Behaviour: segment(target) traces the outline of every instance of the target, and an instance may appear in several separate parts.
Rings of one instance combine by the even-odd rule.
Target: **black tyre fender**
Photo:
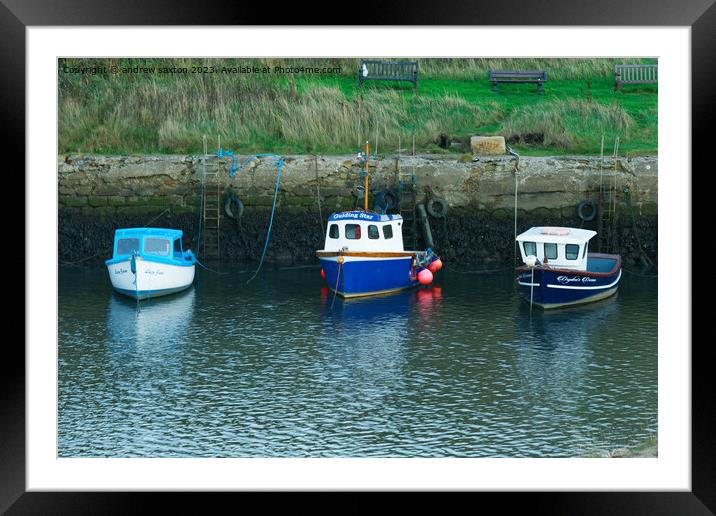
[[[586,222],[592,221],[596,217],[598,209],[596,204],[592,199],[588,199],[580,202],[577,206],[577,214],[580,219]]]
[[[399,205],[399,198],[397,192],[392,189],[385,189],[387,190],[380,191],[375,194],[373,206],[375,212],[394,210],[398,209]]]
[[[426,204],[426,210],[429,215],[435,218],[442,218],[446,216],[448,211],[448,204],[445,200],[438,198],[431,198]]]
[[[386,205],[386,211],[391,210],[395,210],[399,208],[399,204],[400,200],[397,191],[393,189],[387,189],[382,192]]]
[[[237,194],[231,189],[229,189],[225,201],[224,206],[224,210],[227,216],[235,220],[239,220],[242,215],[244,210],[244,206],[242,202],[239,198]]]
[[[378,212],[382,212],[385,208],[387,212],[386,203],[384,192],[380,191],[375,194],[373,205],[373,211]]]

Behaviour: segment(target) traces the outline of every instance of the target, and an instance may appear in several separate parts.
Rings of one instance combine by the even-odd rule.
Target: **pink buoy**
[[[321,276],[324,280],[325,278],[325,272],[322,268],[321,270]]]
[[[433,279],[433,275],[431,271],[428,269],[422,269],[418,274],[418,280],[421,285],[427,285],[431,283]]]
[[[442,268],[442,263],[440,259],[435,260],[429,264],[428,269],[434,274],[439,270]]]

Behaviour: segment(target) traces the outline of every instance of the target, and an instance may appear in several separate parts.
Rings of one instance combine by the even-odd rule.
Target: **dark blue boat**
[[[418,275],[436,259],[431,250],[421,251],[403,250],[402,227],[403,220],[400,215],[382,214],[359,210],[331,214],[329,218],[324,249],[316,252],[328,287],[339,295],[348,298],[392,293],[420,285]]]
[[[522,296],[529,302],[546,309],[555,308],[596,301],[616,294],[621,276],[621,257],[617,255],[597,253],[588,253],[588,241],[596,235],[595,231],[573,228],[549,227],[534,227],[517,237],[521,255],[524,265],[516,269],[517,276],[516,280]]]

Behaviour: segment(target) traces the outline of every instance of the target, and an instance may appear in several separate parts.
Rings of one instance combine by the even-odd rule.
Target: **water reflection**
[[[557,441],[576,443],[574,455],[591,453],[601,439],[599,434],[601,423],[612,420],[600,411],[593,410],[595,394],[603,394],[608,383],[609,367],[601,358],[595,355],[600,336],[608,325],[614,325],[619,306],[616,295],[600,302],[557,310],[529,310],[529,306],[522,303],[515,319],[518,327],[519,339],[514,349],[514,373],[521,395],[517,404],[522,407],[524,423],[532,426],[541,444],[543,455],[552,456],[562,453],[553,443]],[[602,407],[607,404],[606,400],[599,403]]]
[[[333,298],[333,293],[322,296],[321,309],[324,328],[322,343],[325,350],[323,357],[325,368],[338,376],[349,375],[351,383],[341,388],[346,390],[345,396],[354,396],[365,401],[375,400],[388,395],[396,383],[400,384],[404,371],[407,349],[410,339],[410,310],[415,298],[415,292],[408,291],[391,295],[351,299]]]
[[[315,457],[336,456],[427,457],[576,456],[594,449],[610,449],[639,442],[653,432],[657,408],[656,385],[657,356],[656,283],[623,283],[618,297],[565,310],[531,312],[514,289],[513,275],[440,275],[440,284],[372,298],[344,300],[321,288],[315,271],[266,271],[247,285],[248,274],[200,275],[193,289],[175,296],[142,303],[138,311],[135,301],[112,294],[104,271],[61,270],[59,298],[59,341],[58,452],[62,457],[90,456]]]
[[[181,343],[185,334],[193,319],[195,299],[196,295],[193,286],[185,291],[165,298],[140,302],[140,303],[115,293],[111,297],[107,311],[107,327],[109,331],[109,345],[135,345],[138,349],[143,348],[154,351],[167,347],[173,347]]]
[[[618,309],[618,294],[606,299],[593,303],[573,307],[550,310],[545,310],[534,308],[530,311],[529,305],[521,303],[514,320],[518,323],[519,332],[528,344],[539,347],[544,351],[557,352],[581,347],[589,343],[590,337],[604,325],[610,324]]]

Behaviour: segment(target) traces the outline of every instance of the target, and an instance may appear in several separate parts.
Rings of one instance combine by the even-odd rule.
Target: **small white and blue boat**
[[[618,255],[587,252],[589,240],[596,235],[595,231],[575,228],[555,227],[534,227],[516,237],[524,265],[516,269],[517,276],[516,280],[522,296],[528,301],[545,309],[555,308],[602,300],[616,293],[621,276],[621,257]]]
[[[183,234],[181,230],[157,228],[129,228],[115,230],[113,253],[113,257],[105,262],[113,288],[118,292],[136,299],[147,299],[175,293],[187,289],[194,280],[196,258],[191,250],[183,251],[181,239]]]
[[[404,250],[402,234],[402,216],[395,214],[380,214],[364,210],[352,210],[333,214],[329,217],[324,249],[316,252],[322,268],[322,273],[329,288],[337,294],[345,298],[386,294],[432,282],[432,274],[443,265],[430,249],[423,251]]]

